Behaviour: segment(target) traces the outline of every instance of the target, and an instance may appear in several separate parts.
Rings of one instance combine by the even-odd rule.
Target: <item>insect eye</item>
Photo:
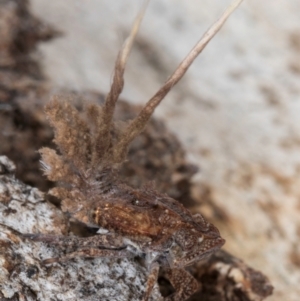
[[[147,200],[143,199],[134,198],[131,200],[131,204],[138,207],[149,207],[154,208],[155,206],[156,205]]]
[[[138,206],[143,206],[143,202],[142,202],[138,199],[134,198],[131,202],[133,205]]]

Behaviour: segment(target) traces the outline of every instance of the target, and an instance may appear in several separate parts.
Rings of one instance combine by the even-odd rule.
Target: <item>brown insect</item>
[[[56,98],[46,106],[46,113],[55,131],[55,141],[61,154],[52,149],[44,148],[40,150],[44,172],[49,180],[58,182],[60,186],[50,190],[51,194],[61,199],[63,211],[69,212],[71,216],[86,225],[99,228],[98,234],[87,238],[72,236],[58,236],[38,234],[25,235],[34,240],[76,248],[75,252],[67,253],[65,257],[45,260],[48,264],[57,261],[65,261],[75,257],[115,257],[113,258],[140,256],[145,257],[149,272],[144,301],[149,299],[153,287],[157,279],[160,265],[166,270],[166,275],[175,289],[174,293],[165,300],[183,301],[197,290],[199,283],[183,268],[197,261],[203,259],[222,246],[225,242],[216,228],[199,214],[193,215],[180,203],[149,186],[142,189],[134,189],[121,182],[118,177],[118,168],[126,158],[128,146],[133,139],[140,134],[157,106],[170,90],[182,77],[197,56],[222,26],[229,16],[243,0],[235,0],[204,35],[161,88],[147,103],[135,119],[124,126],[112,121],[116,103],[123,88],[124,81],[123,76],[127,59],[146,7],[137,16],[129,36],[121,48],[116,61],[113,80],[110,91],[103,106],[88,103],[82,115],[70,103]]]

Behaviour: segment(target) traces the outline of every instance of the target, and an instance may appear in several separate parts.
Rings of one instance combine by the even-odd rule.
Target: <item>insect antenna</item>
[[[116,163],[124,160],[126,156],[128,146],[133,139],[141,133],[155,109],[172,88],[183,76],[196,58],[202,51],[208,43],[222,27],[227,19],[243,0],[234,0],[223,13],[219,19],[209,28],[198,42],[192,49],[179,65],[172,75],[167,80],[162,86],[146,104],[135,119],[131,121],[120,137],[118,142],[115,146],[114,151],[114,158]]]
[[[124,73],[126,64],[135,38],[139,29],[142,20],[146,10],[149,0],[145,0],[143,4],[141,9],[136,17],[132,26],[131,31],[128,37],[123,44],[119,52],[115,63],[114,72],[113,78],[110,90],[105,100],[105,102],[100,113],[101,118],[98,121],[98,129],[96,135],[95,144],[96,150],[95,154],[97,154],[93,161],[95,163],[99,162],[106,153],[108,149],[111,145],[111,137],[110,133],[112,126],[112,121],[116,103],[123,89],[124,85]]]

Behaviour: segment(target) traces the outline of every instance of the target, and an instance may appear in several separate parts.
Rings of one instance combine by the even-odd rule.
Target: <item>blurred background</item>
[[[212,220],[220,229],[227,242],[225,248],[268,276],[275,287],[274,295],[267,300],[299,300],[300,266],[300,120],[300,0],[252,0],[244,2],[197,60],[180,83],[174,89],[157,110],[156,116],[164,119],[171,130],[176,133],[188,152],[188,159],[200,168],[195,178],[194,196],[202,203],[202,210],[211,210],[205,204],[213,203],[219,214],[212,214]],[[109,90],[115,58],[141,4],[138,0],[117,1],[105,0],[31,0],[34,13],[63,32],[63,36],[49,43],[41,44],[40,49],[46,74],[55,86],[80,90],[89,89],[104,92]],[[125,89],[122,96],[130,102],[141,104],[146,102],[158,89],[207,28],[223,11],[230,1],[204,0],[152,0],[149,6],[128,64],[125,76]]]

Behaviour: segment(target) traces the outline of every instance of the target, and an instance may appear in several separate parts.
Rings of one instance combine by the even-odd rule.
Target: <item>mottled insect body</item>
[[[141,256],[145,258],[149,273],[144,301],[148,300],[158,276],[159,267],[163,267],[166,275],[175,289],[174,293],[165,300],[183,301],[198,289],[198,282],[183,268],[206,257],[224,244],[224,240],[215,226],[205,220],[200,213],[193,215],[182,204],[164,194],[158,192],[150,185],[140,189],[135,189],[121,182],[118,177],[118,167],[126,158],[128,145],[143,129],[159,103],[185,73],[194,60],[221,27],[232,12],[243,0],[235,0],[232,4],[204,35],[171,76],[159,90],[147,103],[135,119],[122,126],[113,121],[113,113],[124,83],[123,76],[127,59],[142,18],[146,5],[136,19],[129,37],[120,50],[115,66],[115,70],[111,89],[103,106],[88,102],[81,114],[72,104],[57,97],[46,105],[46,114],[55,131],[55,142],[58,147],[59,153],[52,149],[44,148],[40,150],[44,172],[48,179],[58,183],[57,187],[50,190],[51,194],[62,200],[62,209],[76,219],[89,226],[98,228],[97,234],[91,237],[61,236],[34,234],[26,235],[31,239],[62,246],[71,251],[61,258],[55,258],[44,260],[47,264],[57,261],[65,261],[75,257],[112,257],[119,258]]]
[[[106,229],[111,233],[117,232],[123,236],[125,243],[136,249],[137,252],[147,254],[149,258],[153,257],[162,264],[167,263],[173,267],[183,267],[195,261],[203,258],[209,253],[223,245],[224,241],[220,236],[219,232],[213,225],[209,223],[199,214],[192,216],[190,212],[183,206],[166,195],[162,195],[153,190],[143,190],[131,189],[131,191],[119,189],[115,187],[109,197],[110,201],[104,204],[95,203],[95,209],[92,204],[87,210],[93,212],[88,224]],[[154,256],[153,254],[159,252]]]

